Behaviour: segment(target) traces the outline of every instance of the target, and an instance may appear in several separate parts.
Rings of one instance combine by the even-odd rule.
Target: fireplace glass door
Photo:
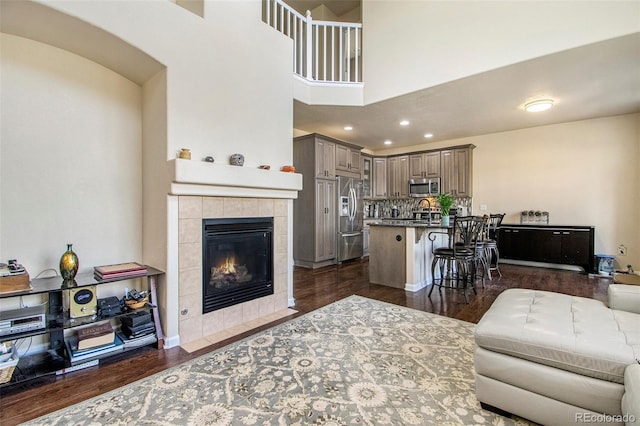
[[[235,218],[231,219],[203,219],[203,313],[205,313],[273,294],[273,218]]]

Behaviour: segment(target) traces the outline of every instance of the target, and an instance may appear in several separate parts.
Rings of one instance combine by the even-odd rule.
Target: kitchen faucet
[[[427,224],[431,225],[431,204],[429,199],[428,198],[424,198],[422,199],[421,199],[418,205],[419,209],[425,210],[425,207],[423,203],[426,202],[427,205],[426,210],[428,215],[427,218]]]

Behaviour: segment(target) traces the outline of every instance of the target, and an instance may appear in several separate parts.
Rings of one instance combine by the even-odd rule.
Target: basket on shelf
[[[147,295],[143,298],[138,300],[134,299],[125,299],[125,305],[130,309],[138,309],[144,307],[147,303],[149,299]]]
[[[12,377],[14,371],[19,361],[19,359],[14,345],[11,352],[4,355],[1,359],[3,360],[0,363],[0,384],[2,384],[10,381]],[[6,357],[6,360],[3,359]]]

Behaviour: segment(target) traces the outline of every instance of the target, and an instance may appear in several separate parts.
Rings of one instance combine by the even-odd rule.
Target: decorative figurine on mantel
[[[178,155],[180,157],[178,158],[189,160],[191,159],[191,153],[190,149],[186,148],[182,148]]]
[[[244,156],[241,154],[237,153],[230,156],[230,164],[236,166],[243,166],[244,162]]]
[[[211,163],[215,162],[214,161],[214,157],[210,156],[206,156],[203,161]]]

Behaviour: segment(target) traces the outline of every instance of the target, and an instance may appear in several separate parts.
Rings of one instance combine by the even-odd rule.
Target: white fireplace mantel
[[[302,189],[303,179],[301,174],[297,173],[282,172],[278,170],[266,170],[250,167],[226,165],[194,160],[174,159],[169,161],[172,172],[170,194],[177,195],[222,196],[291,199],[297,198],[297,192]]]

